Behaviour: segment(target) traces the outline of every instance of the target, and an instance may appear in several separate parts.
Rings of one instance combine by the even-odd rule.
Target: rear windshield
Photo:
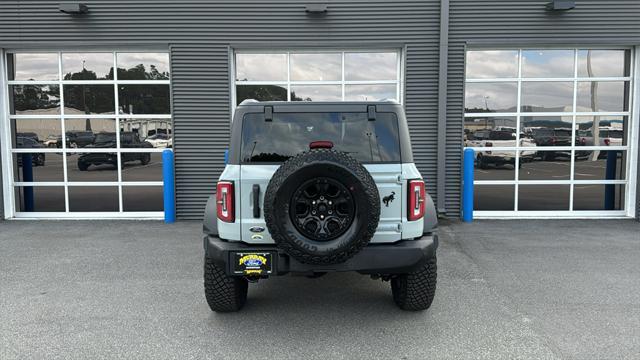
[[[328,113],[273,113],[273,121],[264,121],[264,113],[254,113],[246,114],[243,120],[241,156],[241,163],[275,163],[285,161],[291,157],[309,149],[310,143],[318,141],[331,141],[334,150],[345,152],[361,162],[401,162],[397,119],[395,113],[376,113],[376,120],[369,121],[366,113],[352,113],[330,112]]]

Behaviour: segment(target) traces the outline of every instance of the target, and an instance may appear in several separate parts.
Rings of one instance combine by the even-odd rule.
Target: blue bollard
[[[224,164],[227,165],[229,160],[229,150],[227,149],[225,149],[224,154]]]
[[[174,223],[176,218],[175,201],[175,192],[174,169],[174,155],[172,150],[167,149],[162,152],[163,172],[163,185],[164,207],[165,224]]]
[[[465,222],[471,222],[473,219],[474,185],[473,183],[474,179],[474,167],[475,153],[473,149],[464,149],[463,163],[462,206],[462,220]]]
[[[22,167],[23,177],[22,181],[27,182],[33,182],[33,155],[29,153],[23,153],[22,156]],[[33,212],[35,207],[34,202],[34,191],[33,186],[26,186],[23,188],[24,200],[24,212]]]
[[[614,150],[607,150],[605,180],[615,180],[616,172],[616,165],[617,161],[618,151]],[[615,206],[615,184],[605,184],[604,209],[607,210],[614,210]]]

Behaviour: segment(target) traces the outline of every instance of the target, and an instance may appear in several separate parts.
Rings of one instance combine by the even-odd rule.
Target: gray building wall
[[[460,187],[453,184],[460,184],[460,170],[462,146],[464,90],[464,63],[465,47],[498,45],[513,46],[560,45],[578,46],[599,45],[620,45],[631,46],[640,45],[640,0],[577,0],[575,9],[564,12],[549,12],[544,9],[549,0],[521,0],[517,1],[505,0],[482,1],[472,0],[452,0],[450,6],[448,86],[447,152],[446,171],[447,183],[446,196],[447,208],[453,216],[459,208],[460,196]],[[637,211],[640,218],[640,197],[637,197]],[[635,95],[636,102],[639,96]]]
[[[42,45],[56,49],[71,45],[92,45],[109,49],[127,45],[133,48],[163,44],[171,49],[173,110],[175,139],[177,211],[181,219],[200,219],[208,196],[213,193],[216,179],[223,168],[223,151],[227,146],[230,120],[229,47],[261,46],[265,48],[287,48],[300,46],[367,47],[406,47],[406,67],[405,104],[414,147],[414,157],[427,182],[429,191],[435,195],[436,156],[439,0],[415,0],[393,1],[379,0],[329,1],[329,12],[323,17],[306,16],[304,2],[291,0],[261,1],[173,1],[161,0],[111,1],[84,1],[91,11],[87,16],[75,17],[58,12],[58,0],[0,1],[0,48]]]

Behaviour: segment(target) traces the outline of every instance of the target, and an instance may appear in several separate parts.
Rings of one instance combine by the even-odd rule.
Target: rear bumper
[[[206,256],[212,259],[219,266],[225,268],[228,275],[234,275],[230,268],[230,261],[232,252],[268,252],[273,254],[274,264],[273,274],[282,275],[290,272],[294,273],[337,272],[355,271],[366,274],[399,274],[411,272],[421,266],[430,259],[435,257],[438,244],[438,235],[433,233],[414,240],[405,240],[390,244],[370,244],[344,263],[329,265],[312,265],[301,263],[280,250],[274,245],[252,245],[241,242],[230,242],[223,240],[216,236],[208,235],[204,236],[204,244]]]

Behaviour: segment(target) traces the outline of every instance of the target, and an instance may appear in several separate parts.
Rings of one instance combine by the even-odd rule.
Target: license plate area
[[[230,252],[231,270],[234,275],[250,275],[255,276],[268,275],[272,273],[273,265],[273,254],[268,252]]]

